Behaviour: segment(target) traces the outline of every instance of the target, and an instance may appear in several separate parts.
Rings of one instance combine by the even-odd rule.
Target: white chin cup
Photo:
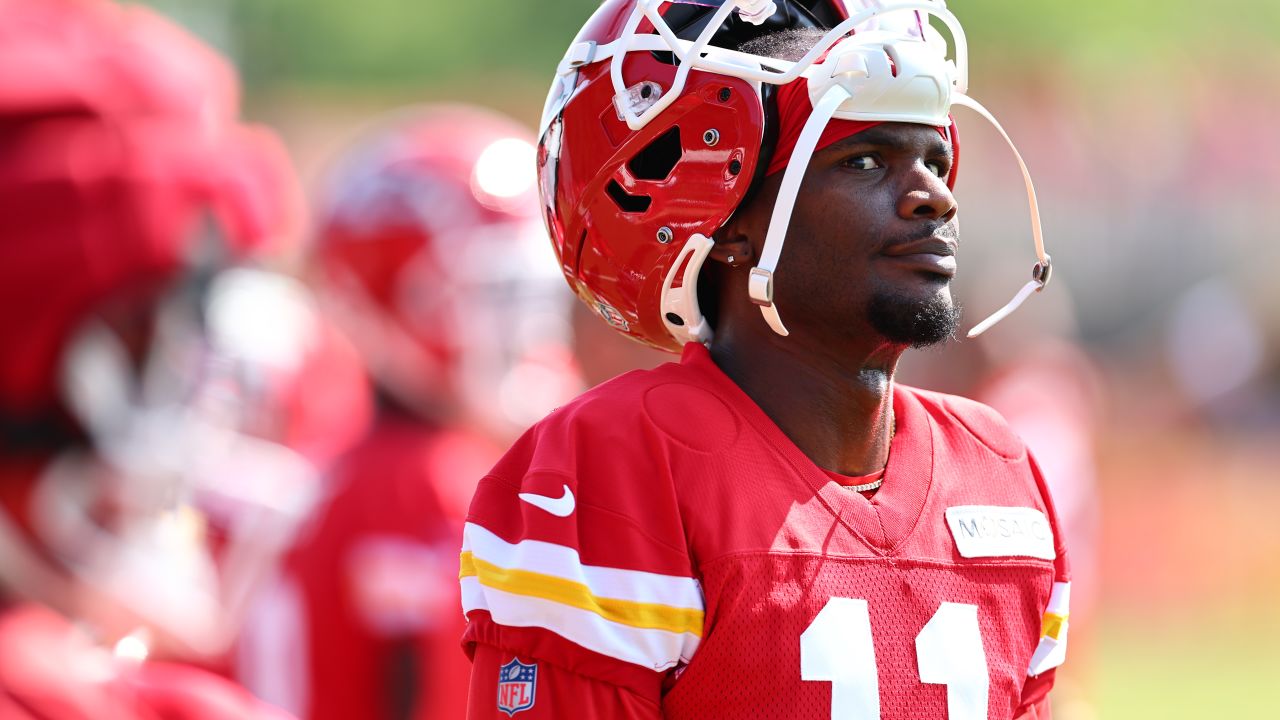
[[[660,310],[665,327],[682,345],[690,342],[709,343],[714,332],[701,312],[697,296],[698,277],[703,264],[714,245],[714,240],[696,232],[688,240],[668,271],[662,287],[662,298]],[[673,287],[678,273],[681,279],[680,287]],[[673,322],[673,318],[678,319],[679,323]],[[683,264],[685,270],[680,273]]]

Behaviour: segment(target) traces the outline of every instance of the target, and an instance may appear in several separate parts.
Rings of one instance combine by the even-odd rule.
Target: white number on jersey
[[[867,600],[832,597],[801,635],[801,676],[803,680],[832,682],[832,720],[855,720],[880,717],[879,683]],[[947,685],[948,720],[986,720],[988,707],[989,675],[975,605],[944,602],[917,636],[916,649],[921,682]]]

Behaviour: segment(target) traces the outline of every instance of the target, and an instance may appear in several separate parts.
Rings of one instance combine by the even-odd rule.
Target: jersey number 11
[[[807,681],[832,682],[831,720],[848,720],[880,717],[879,682],[867,600],[835,597],[830,599],[801,636],[801,677]],[[916,637],[916,650],[921,682],[947,685],[948,720],[983,720],[987,718],[989,682],[988,668],[978,622],[976,605],[944,602]]]

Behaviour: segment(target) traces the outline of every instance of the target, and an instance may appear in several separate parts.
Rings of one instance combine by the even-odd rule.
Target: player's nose
[[[938,220],[944,222],[949,221],[956,213],[958,208],[955,197],[943,178],[938,175],[929,167],[922,163],[917,163],[909,173],[897,204],[897,211],[900,217],[907,220],[920,219]]]

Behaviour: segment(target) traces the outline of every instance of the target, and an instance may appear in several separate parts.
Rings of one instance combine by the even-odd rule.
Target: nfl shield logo
[[[595,304],[598,314],[613,327],[625,332],[629,331],[629,324],[621,313],[615,308],[602,300],[596,299]]]
[[[500,667],[499,674],[497,706],[499,710],[511,716],[518,712],[529,709],[534,705],[536,688],[537,664],[524,664],[514,657],[510,662]]]

